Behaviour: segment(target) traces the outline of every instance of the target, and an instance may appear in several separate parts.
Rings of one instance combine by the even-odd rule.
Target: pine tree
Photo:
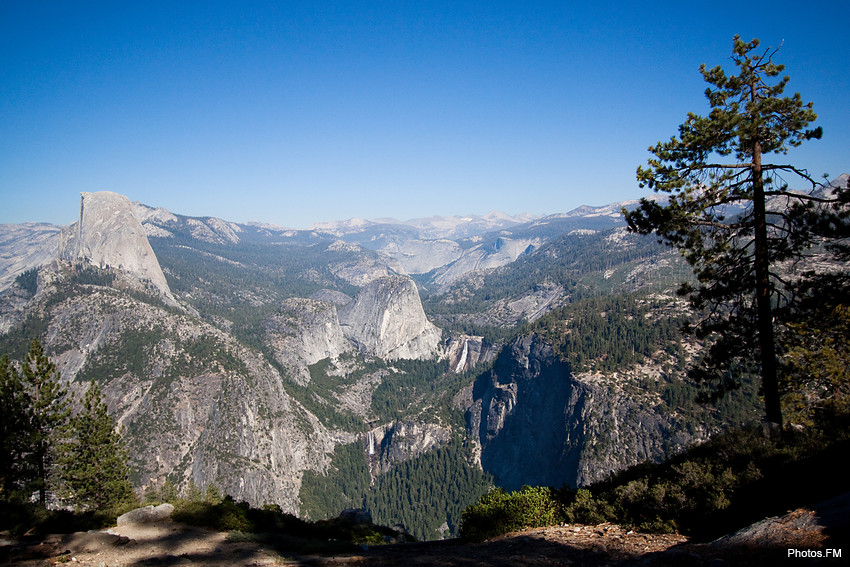
[[[212,504],[218,504],[222,502],[223,498],[221,490],[215,483],[211,483],[207,485],[205,492],[205,502]]]
[[[189,501],[195,503],[204,502],[204,494],[200,487],[195,483],[193,478],[190,478],[187,485],[184,498]]]
[[[37,339],[32,339],[30,351],[26,356],[22,371],[23,379],[22,383],[26,394],[27,429],[24,435],[28,451],[24,458],[29,482],[26,488],[32,491],[38,491],[40,505],[46,505],[47,495],[56,454],[56,446],[64,433],[70,414],[66,389],[61,385],[59,372],[44,352],[43,347]]]
[[[780,383],[787,409],[798,423],[818,423],[827,429],[840,427],[837,423],[850,417],[850,300],[846,291],[850,285],[850,277],[839,273],[827,274],[825,285],[818,285],[817,293],[807,294],[790,316],[783,333],[791,337],[786,339],[791,345],[783,359],[784,376]],[[843,277],[844,282],[836,281]]]
[[[82,411],[71,420],[71,437],[64,447],[61,459],[60,476],[63,487],[77,508],[83,510],[111,510],[135,499],[129,478],[128,453],[117,430],[115,420],[109,415],[100,388],[93,381],[85,394]]]
[[[26,466],[27,442],[29,421],[28,412],[28,399],[20,375],[7,356],[3,355],[0,359],[0,500],[8,501],[23,496],[20,491],[28,477]]]
[[[786,154],[789,148],[822,136],[822,129],[808,127],[816,118],[812,103],[803,103],[800,94],[781,97],[789,77],[777,78],[785,68],[772,60],[778,50],[757,51],[760,41],[745,42],[735,35],[732,57],[739,74],[728,76],[720,66],[708,70],[704,64],[699,69],[709,86],[705,92],[712,110],[707,117],[690,113],[679,129],[679,136],[650,148],[653,155],[646,169],[639,167],[636,173],[641,186],[671,194],[666,205],[644,198],[636,211],[624,212],[631,231],[644,234],[656,233],[661,241],[679,249],[694,269],[698,284],[681,288],[702,317],[695,327],[697,336],[708,344],[701,364],[693,369],[694,376],[713,386],[717,396],[737,387],[742,376],[750,372],[761,376],[766,421],[782,425],[775,315],[794,303],[794,290],[782,265],[804,256],[808,250],[834,236],[836,223],[841,224],[841,213],[830,205],[840,205],[841,192],[825,196],[815,192],[817,184],[805,170],[786,163],[769,163],[763,158],[770,154]],[[786,175],[812,187],[808,193],[789,190]]]

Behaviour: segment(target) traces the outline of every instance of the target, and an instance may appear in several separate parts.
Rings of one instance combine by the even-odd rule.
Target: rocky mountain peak
[[[425,315],[415,283],[410,278],[401,276],[385,276],[374,280],[362,288],[356,299],[340,311],[339,317],[343,333],[363,351],[387,359],[419,359],[432,357],[436,351],[441,335],[440,330],[429,321]]]
[[[127,197],[110,191],[93,192],[81,192],[80,219],[62,232],[59,247],[59,258],[71,261],[83,260],[97,266],[117,268],[150,282],[171,302],[175,302],[156,256],[151,247],[144,229],[135,213],[135,208]]]

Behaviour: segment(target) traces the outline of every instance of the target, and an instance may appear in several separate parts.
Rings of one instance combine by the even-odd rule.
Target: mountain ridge
[[[237,244],[244,238],[264,238],[285,244],[291,242],[316,242],[333,237],[377,251],[391,260],[396,272],[408,274],[422,274],[458,261],[471,249],[478,249],[500,238],[504,240],[519,230],[542,232],[534,227],[546,225],[562,216],[509,215],[495,211],[482,215],[446,217],[441,216],[390,223],[353,219],[314,224],[310,229],[290,229],[265,223],[236,223],[213,217],[193,217],[175,213],[161,207],[154,207],[135,201],[130,204],[133,216],[138,219],[148,238],[172,238],[177,228],[199,241],[211,244]],[[80,226],[79,220],[71,225],[62,226],[45,223],[26,223],[19,225],[0,225],[0,291],[8,288],[17,276],[52,259],[54,255],[53,249],[60,246],[58,235],[64,231],[66,240],[74,241],[70,226]],[[443,280],[450,281],[478,266],[487,267],[501,265],[516,258],[482,261],[484,257],[479,249],[476,259],[464,258],[463,264],[447,270],[450,274]],[[165,279],[154,271],[147,277],[165,291]],[[486,237],[488,233],[505,230],[511,233]],[[539,237],[523,238],[530,244],[533,240],[539,244]],[[549,234],[560,230],[552,227],[543,231]],[[67,241],[63,246],[66,251],[70,245]]]
[[[357,507],[372,501],[384,524],[415,517],[415,532],[428,539],[457,531],[458,512],[412,505],[445,488],[434,473],[480,488],[489,477],[510,486],[539,482],[581,486],[630,464],[660,459],[729,425],[757,414],[747,405],[731,407],[722,420],[688,402],[696,390],[683,371],[699,347],[668,333],[687,309],[674,290],[689,272],[680,257],[651,238],[628,233],[618,210],[631,202],[547,216],[454,239],[429,237],[414,226],[356,223],[357,230],[344,235],[234,223],[211,217],[189,217],[133,202],[125,219],[134,243],[147,241],[177,306],[169,304],[141,271],[111,255],[73,254],[33,263],[26,235],[31,228],[35,244],[49,249],[58,231],[42,226],[5,229],[15,238],[0,238],[0,257],[7,258],[7,287],[0,292],[0,345],[10,353],[38,335],[72,391],[79,392],[90,379],[100,382],[110,412],[124,427],[138,487],[156,488],[167,480],[180,487],[216,484],[235,498],[315,518],[339,513],[331,506]],[[122,233],[125,225],[93,223],[110,233]],[[543,477],[527,454],[545,457]],[[397,478],[402,469],[419,480]],[[456,494],[467,503],[479,494]],[[95,245],[120,234],[100,235]]]

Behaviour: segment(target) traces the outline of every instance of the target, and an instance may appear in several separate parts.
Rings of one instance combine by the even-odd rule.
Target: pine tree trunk
[[[782,427],[782,418],[778,382],[778,367],[775,352],[775,345],[770,287],[767,225],[764,186],[762,171],[760,142],[755,141],[753,152],[753,208],[755,227],[755,260],[757,315],[757,328],[761,361],[762,385],[765,401],[765,420],[770,423],[775,423]]]

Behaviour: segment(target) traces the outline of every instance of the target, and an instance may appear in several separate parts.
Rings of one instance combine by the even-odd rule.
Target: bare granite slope
[[[84,260],[96,266],[117,268],[135,275],[142,280],[148,281],[156,287],[170,303],[176,304],[155,254],[150,245],[145,231],[135,213],[135,209],[127,197],[113,192],[103,191],[94,193],[81,192],[80,212],[78,221],[63,231],[59,245],[59,258],[71,261]]]
[[[356,299],[340,311],[339,317],[343,333],[363,351],[387,359],[422,359],[432,357],[436,352],[441,336],[440,330],[429,321],[424,312],[415,283],[409,278],[401,276],[390,276],[376,279],[362,288]]]

